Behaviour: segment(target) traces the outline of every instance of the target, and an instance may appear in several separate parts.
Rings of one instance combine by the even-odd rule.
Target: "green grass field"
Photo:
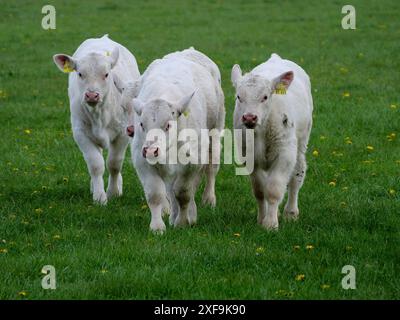
[[[357,30],[342,30],[341,25],[343,1],[216,1],[134,1],[122,4],[118,1],[51,1],[57,11],[57,29],[48,31],[41,29],[43,1],[2,1],[0,17],[0,299],[400,299],[400,144],[400,76],[400,26],[398,1],[352,1],[357,13]],[[217,180],[217,208],[200,207],[197,227],[183,229],[168,228],[164,237],[149,233],[150,216],[139,181],[128,157],[124,164],[124,195],[103,207],[93,205],[89,189],[89,177],[84,160],[72,137],[67,92],[67,77],[58,71],[52,60],[52,55],[61,52],[71,54],[85,38],[101,36],[105,33],[131,50],[137,58],[141,73],[156,58],[193,45],[216,62],[221,70],[227,110],[226,127],[231,128],[235,93],[230,82],[231,66],[238,62],[246,72],[263,62],[274,52],[301,65],[312,78],[314,103],[314,123],[308,153],[308,174],[300,195],[300,219],[296,222],[281,221],[279,232],[267,232],[256,224],[256,203],[247,177],[234,176],[234,165],[223,165]],[[41,269],[44,265],[54,265],[57,273],[57,290],[43,290]],[[355,290],[344,290],[341,285],[343,265],[354,265],[357,273]],[[199,204],[203,184],[197,195]]]

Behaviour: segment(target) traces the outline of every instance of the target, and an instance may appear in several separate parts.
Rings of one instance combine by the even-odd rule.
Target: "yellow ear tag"
[[[107,56],[111,56],[111,53],[108,51],[106,51],[105,55]]]
[[[72,69],[69,63],[69,61],[65,61],[63,69],[64,72],[69,73],[74,71],[73,67]]]
[[[183,111],[183,114],[186,118],[189,114],[189,112],[187,109],[184,113]]]
[[[286,87],[281,83],[279,83],[276,88],[275,91],[276,94],[284,94],[282,95],[286,94]]]

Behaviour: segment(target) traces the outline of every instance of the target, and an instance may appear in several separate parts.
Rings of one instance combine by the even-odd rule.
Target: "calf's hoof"
[[[163,203],[162,212],[162,217],[167,216],[169,216],[171,212],[171,209],[170,204],[168,200],[167,200]]]
[[[288,220],[292,220],[294,221],[298,219],[299,215],[299,210],[297,209],[289,209],[285,208],[284,213],[284,218]]]
[[[279,225],[278,221],[267,221],[265,218],[264,221],[262,223],[262,227],[269,231],[278,231]]]
[[[94,193],[93,196],[93,200],[95,204],[104,205],[108,204],[107,203],[107,196],[105,192],[104,191],[99,193]]]
[[[163,221],[159,221],[157,222],[151,222],[150,226],[150,230],[155,234],[162,235],[166,231],[166,227]]]
[[[197,222],[197,217],[189,217],[188,220],[188,225],[191,226],[195,225]]]
[[[184,218],[180,216],[179,216],[175,219],[174,223],[174,227],[178,228],[179,227],[183,227],[188,225],[189,223],[188,219],[186,217]]]
[[[122,191],[122,187],[121,189],[117,188],[118,189],[108,189],[107,192],[107,199],[110,199],[114,197],[118,197],[122,196],[123,192]]]
[[[203,205],[209,205],[214,208],[216,205],[216,198],[215,194],[208,193],[206,194],[207,193],[203,194],[202,201]]]

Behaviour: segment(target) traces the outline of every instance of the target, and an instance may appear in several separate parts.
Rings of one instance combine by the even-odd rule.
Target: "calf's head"
[[[239,65],[234,65],[232,69],[231,78],[233,84],[236,90],[236,96],[235,115],[240,118],[240,122],[245,128],[254,129],[264,121],[268,116],[271,109],[270,103],[271,97],[274,94],[275,90],[286,90],[290,85],[293,79],[293,72],[291,71],[286,72],[275,78],[271,81],[261,76],[250,73],[243,75]]]
[[[163,99],[156,99],[145,103],[137,98],[131,100],[132,107],[137,115],[137,119],[138,129],[135,128],[136,133],[139,131],[144,138],[142,149],[142,156],[151,161],[160,162],[166,160],[168,151],[171,146],[177,143],[177,121],[179,117],[189,109],[190,103],[195,93],[195,92],[185,96],[177,102],[169,102]]]
[[[102,103],[113,85],[113,80],[111,75],[111,71],[118,61],[119,53],[118,46],[111,52],[105,52],[104,55],[99,53],[91,53],[79,59],[75,59],[65,54],[57,54],[53,56],[53,59],[58,68],[65,73],[76,72],[77,76],[77,80],[79,84],[80,94],[82,98],[82,102],[92,107]]]

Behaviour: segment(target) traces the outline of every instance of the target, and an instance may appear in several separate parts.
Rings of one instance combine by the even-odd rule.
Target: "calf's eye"
[[[82,75],[79,71],[78,75],[81,79],[82,77]]]
[[[142,122],[141,121],[140,125],[143,130],[144,130],[144,127]]]
[[[239,95],[238,94],[236,98],[240,101],[238,102],[242,102],[242,101]]]
[[[261,102],[265,102],[268,98],[268,96],[266,95],[262,98]]]
[[[105,78],[107,78],[109,74],[107,72],[105,75]]]
[[[168,123],[165,130],[168,131],[170,128],[170,123]]]

